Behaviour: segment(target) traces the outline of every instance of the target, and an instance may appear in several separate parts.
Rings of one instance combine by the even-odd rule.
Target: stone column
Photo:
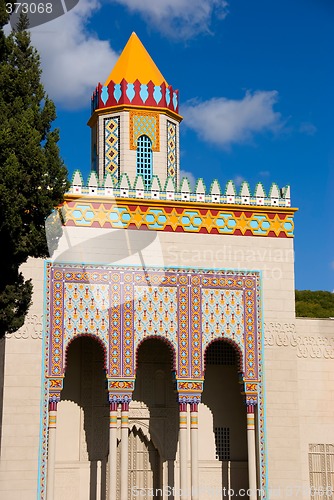
[[[109,500],[113,500],[116,498],[117,484],[117,409],[118,405],[115,401],[110,404],[109,430]]]
[[[257,500],[257,478],[256,455],[255,432],[255,424],[254,405],[250,404],[246,406],[247,410],[247,431],[248,453],[248,465],[249,485],[250,493],[249,500]]]
[[[188,498],[187,475],[188,471],[187,470],[187,403],[179,403],[179,442],[180,464],[180,487],[181,493],[180,500],[187,500]]]
[[[121,417],[121,475],[120,473],[121,481],[121,496],[120,500],[128,500],[128,440],[129,442],[128,433],[128,423],[129,407],[129,403],[122,403],[121,408],[122,408]]]
[[[46,495],[46,500],[54,500],[55,469],[55,463],[56,441],[56,429],[57,407],[57,401],[49,401],[49,409],[48,432],[48,447],[47,470]]]
[[[198,466],[198,404],[193,402],[190,406],[190,430],[191,452],[191,500],[199,500],[199,482],[198,473],[199,475]]]

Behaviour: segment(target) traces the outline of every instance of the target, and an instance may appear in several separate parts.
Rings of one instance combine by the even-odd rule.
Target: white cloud
[[[231,100],[224,98],[213,98],[207,101],[202,102],[190,101],[181,110],[187,126],[195,131],[201,139],[226,148],[236,143],[250,142],[255,134],[268,131],[275,132],[279,131],[283,126],[282,118],[280,113],[274,111],[274,106],[278,99],[278,95],[277,91],[257,91],[253,93],[247,92],[244,98],[240,100]]]
[[[193,173],[189,171],[186,171],[181,169],[180,172],[180,182],[185,176],[187,178],[190,184],[190,188],[194,191],[196,183],[196,179]]]
[[[240,187],[242,183],[245,179],[244,177],[240,175],[236,175],[234,179],[233,180],[236,187]]]
[[[228,2],[225,0],[143,0],[111,0],[126,7],[132,12],[141,14],[151,25],[160,31],[176,38],[188,38],[200,32],[209,31],[212,18],[215,16],[222,19],[227,15],[227,10]]]
[[[316,127],[313,123],[309,122],[303,122],[300,124],[299,131],[299,132],[304,134],[312,136],[313,135],[317,132],[317,128]]]
[[[97,0],[81,0],[73,10],[59,18],[31,30],[32,43],[40,53],[43,72],[42,79],[48,94],[57,103],[69,108],[80,108],[86,106],[99,80],[104,80],[116,62],[117,56],[107,41],[100,40],[95,34],[88,31],[87,24],[94,12],[101,6]]]
[[[101,40],[96,33],[89,31],[88,24],[91,18],[102,4],[118,3],[123,5],[131,11],[142,14],[146,21],[155,26],[160,31],[176,37],[189,37],[197,32],[208,31],[213,15],[223,18],[226,14],[227,0],[221,0],[166,0],[143,1],[133,0],[80,0],[78,4],[68,13],[48,23],[31,29],[32,42],[40,54],[43,72],[42,79],[47,93],[57,104],[67,108],[81,108],[87,106],[98,81],[103,82],[116,62],[118,56],[107,40]],[[10,30],[9,24],[6,28],[7,35]]]

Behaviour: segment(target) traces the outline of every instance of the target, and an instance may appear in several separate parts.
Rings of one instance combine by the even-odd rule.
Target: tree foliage
[[[63,196],[68,188],[67,171],[59,155],[58,143],[59,133],[57,129],[52,129],[52,124],[56,117],[55,106],[46,94],[40,80],[41,74],[39,54],[31,45],[27,19],[22,16],[16,28],[8,37],[4,33],[3,28],[8,20],[4,1],[0,0],[0,169],[0,252],[1,262],[0,285],[0,337],[19,328],[23,324],[25,316],[31,302],[32,285],[29,279],[25,281],[19,267],[30,257],[44,257],[48,256],[44,224],[46,218],[63,200]]]
[[[296,316],[300,317],[304,317],[325,318],[334,317],[334,293],[327,291],[295,290],[296,310]]]

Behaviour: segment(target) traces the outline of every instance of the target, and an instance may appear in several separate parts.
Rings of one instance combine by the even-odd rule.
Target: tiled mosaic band
[[[142,203],[119,200],[115,203],[80,200],[67,201],[62,208],[66,226],[90,227],[124,229],[142,229],[158,231],[215,234],[246,236],[262,236],[286,238],[294,237],[293,209],[274,209],[270,211],[264,208],[260,209],[239,209],[228,208],[220,209],[216,206],[212,208],[198,208],[190,203],[184,203],[177,206],[173,203],[164,203],[143,201]]]

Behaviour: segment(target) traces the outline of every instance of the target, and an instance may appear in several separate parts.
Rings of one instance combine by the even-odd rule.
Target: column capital
[[[189,380],[175,379],[175,388],[178,395],[178,403],[184,403],[197,404],[201,402],[201,396],[203,389],[203,380]]]
[[[58,401],[50,399],[49,402],[49,411],[57,411],[57,407]]]
[[[247,407],[253,407],[257,406],[258,401],[257,400],[257,395],[245,395],[245,403]]]
[[[198,403],[190,403],[190,411],[193,412],[198,412]]]
[[[129,411],[129,402],[122,402],[121,404],[121,408],[122,412],[127,411]]]
[[[110,412],[115,411],[119,410],[118,409],[118,403],[116,402],[112,402],[109,404]]]
[[[255,410],[255,404],[246,404],[246,408],[247,414],[254,414]]]
[[[241,386],[241,392],[242,394],[245,398],[245,404],[248,405],[255,405],[257,404],[258,396],[258,385],[259,381],[257,380],[244,380]]]
[[[56,404],[60,401],[61,393],[61,392],[63,388],[63,378],[49,378],[48,384],[49,388],[49,407],[51,403],[56,403]]]
[[[135,381],[134,379],[117,379],[107,378],[107,388],[109,395],[109,403],[118,403],[116,404],[130,403],[132,399],[132,393],[134,389],[134,385]]]
[[[182,412],[187,412],[187,403],[185,402],[180,402],[179,405],[179,411]]]

